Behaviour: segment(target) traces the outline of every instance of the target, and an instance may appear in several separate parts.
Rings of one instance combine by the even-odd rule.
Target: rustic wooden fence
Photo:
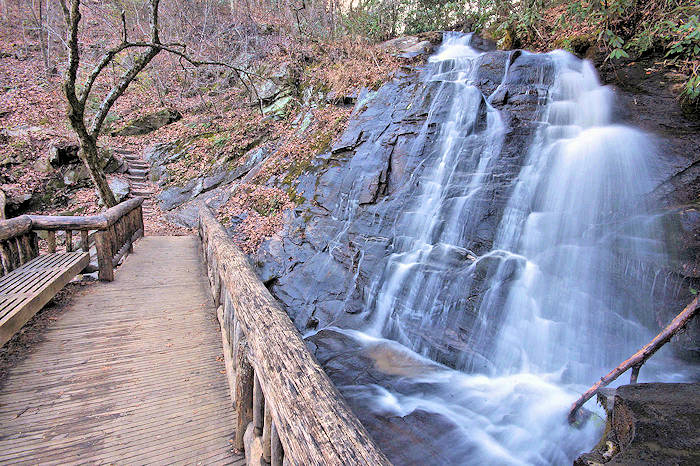
[[[210,282],[221,325],[227,371],[229,375],[237,417],[235,447],[250,454],[254,444],[260,448],[262,459],[274,466],[285,464],[312,465],[389,465],[389,461],[379,449],[310,352],[288,316],[257,276],[242,252],[232,241],[207,207],[203,206],[200,211],[199,233]]]
[[[45,231],[49,254],[57,251],[57,231],[65,231],[62,245],[66,252],[81,249],[86,252],[90,252],[91,246],[95,245],[98,267],[98,275],[101,280],[112,281],[114,277],[114,268],[125,254],[133,250],[133,242],[143,235],[144,231],[142,209],[143,198],[139,197],[124,202],[100,214],[91,216],[49,216],[25,215],[0,222],[0,276],[7,274],[29,261],[39,256],[37,232]],[[80,232],[80,241],[74,241],[74,232]]]

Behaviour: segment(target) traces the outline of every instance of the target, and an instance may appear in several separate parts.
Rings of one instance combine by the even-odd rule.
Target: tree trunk
[[[81,137],[81,149],[79,155],[89,172],[90,177],[98,191],[99,196],[107,208],[114,207],[117,203],[116,199],[108,183],[105,175],[99,164],[99,158],[97,144],[92,138],[85,138]]]

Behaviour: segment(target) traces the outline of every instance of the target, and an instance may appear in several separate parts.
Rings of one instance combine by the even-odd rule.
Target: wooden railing
[[[591,398],[603,388],[611,383],[628,370],[632,369],[630,380],[630,384],[636,384],[641,367],[654,353],[669,341],[677,333],[684,328],[697,315],[700,308],[699,296],[698,296],[679,314],[650,342],[629,358],[623,362],[602,378],[575,401],[571,407],[568,416],[569,424],[576,422],[578,410]]]
[[[210,282],[221,325],[227,371],[232,388],[237,420],[234,446],[241,451],[247,445],[257,444],[262,452],[262,458],[274,466],[285,464],[312,465],[339,465],[344,464],[385,465],[390,464],[310,352],[288,316],[259,279],[241,251],[231,240],[208,208],[204,206],[200,211],[199,233]]]
[[[124,202],[100,214],[91,216],[51,216],[25,215],[0,222],[0,276],[8,273],[39,255],[37,231],[46,231],[46,239],[49,253],[57,252],[57,231],[65,232],[63,246],[66,252],[81,249],[88,253],[94,241],[99,271],[98,275],[101,280],[112,281],[114,277],[114,267],[125,254],[133,250],[133,242],[144,234],[142,208],[143,198],[137,197]],[[74,241],[74,232],[80,232],[80,242]]]

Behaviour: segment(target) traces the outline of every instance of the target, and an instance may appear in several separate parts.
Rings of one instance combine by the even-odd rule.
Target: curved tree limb
[[[608,385],[629,369],[633,368],[632,383],[635,383],[641,365],[676,334],[688,324],[697,314],[700,307],[700,294],[679,314],[649,343],[602,378],[590,388],[578,399],[572,405],[568,415],[568,419],[569,423],[574,423],[576,419],[576,413],[582,406],[602,388]]]

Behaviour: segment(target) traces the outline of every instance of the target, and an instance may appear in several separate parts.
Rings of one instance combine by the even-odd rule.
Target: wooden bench
[[[133,249],[133,243],[144,234],[142,208],[143,198],[133,198],[98,215],[80,217],[74,216],[22,216],[0,222],[0,346],[4,344],[63,287],[90,264],[90,255],[93,250],[98,264],[99,279],[110,281],[114,279],[113,269],[122,257]],[[48,254],[39,255],[38,231],[45,231]],[[64,231],[62,251],[57,253],[57,231]],[[74,245],[73,232],[80,232],[79,244]]]
[[[74,252],[56,253],[39,256],[0,278],[0,346],[5,344],[9,339],[61,289],[89,264],[90,256],[87,252],[78,251]]]

